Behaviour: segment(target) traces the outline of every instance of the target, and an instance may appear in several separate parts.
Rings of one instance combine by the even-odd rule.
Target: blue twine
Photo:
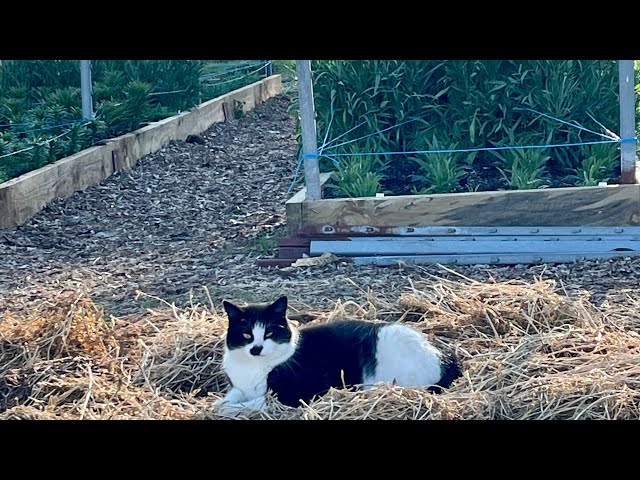
[[[340,164],[336,157],[346,156],[385,155],[443,154],[448,153],[467,153],[485,151],[514,150],[571,147],[600,144],[619,143],[637,143],[637,137],[620,139],[588,129],[579,124],[575,124],[535,110],[525,107],[520,109],[527,110],[578,129],[592,133],[607,139],[603,141],[579,142],[563,144],[553,144],[514,146],[484,147],[475,148],[457,149],[421,150],[407,151],[367,152],[345,153],[323,153],[327,149],[333,149],[364,139],[417,120],[417,117],[378,131],[335,145],[335,141],[364,124],[365,120],[327,143],[326,138],[333,118],[331,118],[322,144],[317,153],[308,154],[302,154],[298,162],[293,180],[286,193],[290,193],[297,179],[303,160],[312,159],[327,158],[335,164]],[[611,132],[606,127],[589,115],[594,121],[605,130]]]
[[[270,62],[257,61],[255,62],[247,63],[243,65],[236,68],[229,69],[218,72],[214,72],[200,76],[200,80],[214,78],[222,76],[229,73],[233,73],[238,71],[245,70],[254,66],[264,64],[264,66],[268,65]]]
[[[232,61],[230,62],[221,62],[211,63],[207,65],[203,68],[208,69],[215,67],[228,67],[240,65],[244,63],[251,62],[249,61]],[[252,63],[256,63],[259,61],[255,61]]]
[[[604,130],[608,133],[611,133],[610,138],[619,138],[619,136],[618,136],[606,127],[596,119],[589,113],[587,111],[587,115],[597,124]]]
[[[338,144],[327,147],[328,148],[337,148],[363,139],[368,138],[392,129],[397,128],[408,123],[418,120],[417,116],[404,122],[391,126],[379,131],[374,132],[358,138]]]
[[[323,144],[320,150],[325,149],[323,148],[327,147],[340,138],[346,135],[366,123],[366,119],[365,119],[354,127],[348,130],[342,134],[327,143]]]
[[[180,90],[165,91],[159,92],[154,92],[149,94],[149,96],[153,96],[171,94],[180,93],[188,91],[190,89],[182,89]]]
[[[573,146],[588,145],[595,144],[590,142],[570,144],[556,145],[521,146],[499,147],[489,147],[473,149],[445,150],[420,151],[402,152],[371,152],[367,153],[337,154],[323,155],[324,150],[336,148],[352,143],[401,126],[416,120],[416,117],[406,121],[386,128],[380,131],[371,133],[339,144],[330,145],[338,139],[359,127],[367,121],[365,120],[346,132],[326,143],[326,135],[323,145],[319,148],[318,155],[329,159],[333,156],[381,155],[390,154],[388,155],[425,153],[459,153],[496,150],[524,148],[552,148],[564,146]],[[597,143],[610,143],[619,141],[621,140],[610,135],[605,135],[586,128],[579,124],[574,124],[545,113],[526,107],[516,107],[516,109],[527,110],[556,121],[602,137],[611,141],[609,142],[594,142]],[[590,115],[589,115],[595,122],[605,130],[611,131]],[[306,154],[311,156],[305,158],[320,158],[312,154]],[[636,140],[626,139],[620,143],[625,143]]]
[[[516,107],[515,109],[527,110],[545,117],[549,118],[553,120],[579,129],[609,139],[614,139],[611,136],[602,134],[586,128],[576,122],[575,124],[558,118],[548,114],[543,113],[527,107],[521,108]],[[604,127],[600,123],[600,126]]]
[[[29,123],[2,123],[1,122],[0,127],[8,127],[23,126],[27,126],[31,124]]]
[[[235,68],[226,69],[221,71],[213,72],[203,75],[199,77],[201,80],[205,79],[214,78],[225,75],[225,74],[234,73],[238,71],[244,70],[260,64],[261,62],[252,62],[250,63],[238,64],[237,63]]]
[[[241,70],[249,68],[264,63],[264,61],[247,61],[245,62],[241,62],[221,64],[215,64],[214,67],[225,66],[232,66],[233,68],[226,69],[221,71],[214,71],[203,75],[199,78],[206,78],[213,77],[221,75],[228,73],[232,73]]]
[[[19,134],[30,133],[32,132],[48,130],[70,125],[74,124],[89,123],[91,122],[89,120],[81,119],[73,120],[53,125],[45,125],[41,127],[30,129],[17,131],[14,133]],[[27,123],[21,124],[9,124],[12,126],[19,125],[24,126],[31,125]],[[4,125],[0,125],[1,128]]]
[[[333,107],[333,102],[332,100],[331,107],[331,113],[330,120],[327,127],[323,141],[323,143],[319,149],[319,153],[323,151],[327,144],[327,140],[331,127],[334,117],[335,111]]]
[[[336,164],[339,161],[334,157],[343,156],[385,155],[435,154],[442,153],[465,153],[483,151],[508,150],[544,148],[552,148],[571,147],[587,145],[617,143],[637,143],[637,137],[632,137],[628,138],[604,140],[602,141],[580,142],[565,144],[550,144],[538,145],[516,146],[487,147],[464,149],[419,150],[411,151],[368,152],[348,153],[326,154],[321,152],[302,154],[299,159],[293,180],[286,193],[290,193],[297,179],[303,160],[310,159],[314,159],[327,158]]]
[[[19,150],[2,155],[0,155],[0,159],[6,158],[12,156],[28,151],[32,150],[37,147],[45,145],[53,141],[58,139],[67,134],[71,132],[71,129],[63,133],[51,138],[39,143],[34,143],[30,146]]]
[[[297,180],[301,166],[303,161],[304,155],[300,155],[299,159],[294,176],[294,177],[287,191],[288,195],[292,190]]]
[[[214,84],[211,86],[218,86],[237,81],[241,80],[247,77],[256,73],[261,70],[266,68],[267,66],[271,64],[270,60],[256,70],[255,70],[238,77]]]
[[[615,143],[633,143],[637,142],[637,137],[631,137],[633,138],[602,140],[603,141],[579,142],[563,144],[552,144],[534,145],[514,146],[485,147],[462,149],[417,150],[411,151],[364,152],[350,153],[340,153],[326,154],[322,153],[312,154],[303,154],[303,159],[314,159],[324,157],[335,161],[333,157],[344,156],[386,155],[402,155],[425,154],[462,153],[466,153],[484,151],[530,149],[571,147],[587,145]]]
[[[313,154],[314,153],[301,154],[294,177],[286,193],[290,193],[297,179],[303,160],[308,159],[312,159],[327,158],[336,164],[340,162],[334,157],[341,156],[387,155],[433,154],[444,153],[465,153],[483,151],[508,150],[544,148],[556,148],[598,144],[621,143],[637,143],[637,136],[632,138],[616,139],[587,142],[580,142],[565,144],[550,144],[538,145],[516,146],[488,147],[465,149],[418,150],[412,151],[367,152],[349,153],[327,154],[320,152]]]
[[[335,157],[344,156],[381,155],[400,155],[423,154],[466,153],[485,151],[528,149],[553,148],[571,147],[588,145],[614,143],[633,143],[637,142],[637,137],[621,139],[608,135],[602,134],[586,128],[579,124],[574,124],[545,113],[526,107],[516,107],[516,109],[527,110],[556,121],[597,135],[608,139],[604,141],[579,142],[564,144],[553,144],[514,146],[487,147],[460,149],[423,150],[407,151],[369,152],[343,153],[333,153],[325,154],[323,150],[340,147],[372,136],[403,125],[412,121],[417,120],[417,118],[412,119],[349,141],[338,144],[330,145],[343,136],[358,127],[353,128],[331,141],[327,145],[326,141],[316,154],[304,154],[303,159],[327,158],[336,163],[337,161]],[[589,115],[595,122],[605,130],[611,132],[606,127]],[[365,122],[361,122],[358,126],[363,124]]]

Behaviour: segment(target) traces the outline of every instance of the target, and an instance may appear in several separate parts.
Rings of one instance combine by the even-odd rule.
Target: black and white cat
[[[356,320],[336,321],[298,328],[287,320],[288,297],[283,296],[272,303],[255,303],[240,307],[228,301],[222,302],[228,318],[225,352],[222,366],[230,381],[231,387],[226,396],[216,402],[217,408],[229,407],[235,410],[245,408],[260,410],[266,409],[266,394],[270,389],[282,404],[295,407],[327,392],[331,388],[370,388],[378,382],[394,382],[401,387],[426,387],[432,390],[449,387],[453,381],[461,375],[461,368],[456,358],[442,353],[431,344],[425,335],[405,324],[373,322]]]

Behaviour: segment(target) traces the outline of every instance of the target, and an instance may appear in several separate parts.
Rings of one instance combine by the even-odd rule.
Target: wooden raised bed
[[[277,259],[264,259],[262,265],[286,265],[305,255],[318,257],[325,253],[333,253],[353,263],[386,265],[404,261],[448,263],[527,263],[566,261],[584,258],[608,258],[618,255],[640,254],[640,187],[636,153],[633,61],[620,61],[620,89],[621,137],[632,141],[621,142],[621,184],[589,187],[554,188],[530,190],[328,199],[323,198],[322,187],[329,176],[319,176],[310,61],[298,61],[297,65],[305,172],[305,187],[286,203],[288,236],[282,240]],[[528,227],[523,232],[517,227]]]
[[[319,256],[325,252],[335,253],[342,261],[364,264],[392,265],[400,261],[415,261],[419,263],[491,263],[500,264],[552,262],[639,254],[640,250],[640,184],[529,190],[481,192],[446,194],[348,198],[308,199],[306,186],[286,202],[287,236],[280,241],[277,259],[260,259],[259,264],[265,266],[287,266],[304,256]],[[471,249],[469,244],[461,244],[461,257],[448,258],[443,253],[441,240],[480,241]],[[396,246],[388,242],[367,244],[347,246],[344,242],[377,241],[396,239]],[[593,244],[583,242],[598,240],[605,251],[592,251]],[[320,185],[322,190],[332,174],[320,174]],[[519,245],[495,243],[499,240],[519,241]],[[566,240],[565,244],[550,244],[549,240]],[[417,247],[416,252],[408,253],[409,244]],[[456,251],[450,244],[444,250],[448,252]],[[568,244],[577,246],[573,253]],[[427,244],[421,240],[438,240]]]
[[[241,105],[245,112],[282,92],[281,75],[273,75],[262,80],[203,103],[190,111],[158,121],[130,133],[109,140],[103,145],[89,148],[51,164],[0,184],[0,229],[13,228],[24,223],[55,198],[67,198],[77,192],[99,183],[116,172],[133,168],[139,159],[148,154],[158,151],[173,140],[185,140],[189,135],[202,133],[215,123],[233,119],[237,107]]]

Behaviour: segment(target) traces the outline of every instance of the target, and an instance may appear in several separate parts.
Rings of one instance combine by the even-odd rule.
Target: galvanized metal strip
[[[433,264],[462,265],[510,265],[523,264],[528,265],[546,263],[568,263],[589,260],[607,259],[638,256],[639,252],[629,253],[583,253],[574,252],[570,253],[551,253],[509,254],[494,255],[490,254],[466,255],[425,255],[403,256],[379,256],[357,257],[349,260],[358,265],[396,266],[400,263],[424,265]]]
[[[423,226],[419,227],[405,226],[340,226],[324,225],[311,228],[307,226],[303,233],[310,235],[364,235],[419,236],[450,235],[568,235],[616,235],[620,234],[635,235],[640,235],[640,227],[627,226],[623,227],[612,226],[602,227],[564,227],[560,226],[548,227],[521,227],[513,226],[493,227],[471,226]]]
[[[350,237],[342,238],[339,240],[358,242],[435,242],[452,241],[459,242],[476,241],[480,242],[485,241],[521,241],[525,240],[548,241],[570,241],[575,240],[592,241],[619,240],[632,241],[640,241],[640,235],[557,235],[553,236],[547,235],[526,235],[516,236],[494,235],[458,236],[432,236],[428,237],[416,236],[392,237]],[[325,240],[334,242],[337,240]]]
[[[448,241],[406,241],[398,242],[344,241],[340,240],[332,241],[312,241],[310,247],[310,256],[316,256],[328,252],[340,256],[397,255],[440,255],[463,254],[483,254],[528,253],[532,252],[547,253],[561,253],[580,252],[587,253],[625,251],[640,251],[640,241],[608,240],[595,241],[587,240],[556,241],[552,242],[541,240],[530,239],[519,241],[464,241],[460,242]]]

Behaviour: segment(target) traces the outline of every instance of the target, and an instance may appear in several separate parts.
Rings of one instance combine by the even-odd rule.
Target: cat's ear
[[[223,306],[228,316],[229,322],[235,321],[241,319],[243,315],[243,310],[237,306],[233,303],[227,300],[223,300]]]
[[[278,317],[285,318],[288,305],[288,300],[287,296],[283,295],[275,301],[269,306],[269,311],[273,314]]]

